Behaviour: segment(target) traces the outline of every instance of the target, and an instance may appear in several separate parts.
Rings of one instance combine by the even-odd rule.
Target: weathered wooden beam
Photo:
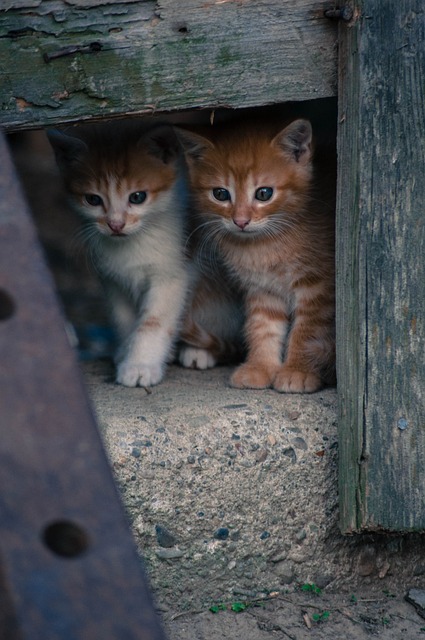
[[[313,0],[259,0],[250,3],[243,0],[157,0],[0,0],[0,26],[0,124],[9,129],[31,128],[95,117],[209,107],[245,107],[289,101],[336,96],[336,26],[324,17],[325,2]]]
[[[425,530],[425,250],[425,182],[424,177],[425,155],[425,14],[422,0],[401,0],[389,3],[384,0],[355,0],[351,24],[340,26],[339,139],[339,159],[337,231],[338,365],[340,409],[340,478],[341,524],[344,531],[373,530]]]
[[[162,640],[163,636],[156,617],[138,556],[124,517],[81,380],[79,369],[67,340],[63,322],[53,291],[52,280],[43,262],[33,226],[19,190],[4,138],[0,136],[0,422],[0,638],[10,640],[60,639],[65,640],[104,640],[108,638],[135,640]]]

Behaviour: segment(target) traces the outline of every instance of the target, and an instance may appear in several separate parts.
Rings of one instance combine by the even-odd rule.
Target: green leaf
[[[301,590],[305,592],[311,592],[316,594],[319,595],[321,594],[321,590],[318,586],[313,583],[306,583],[301,586]]]
[[[235,612],[240,612],[244,611],[247,607],[248,606],[246,603],[240,602],[234,602],[231,606],[231,610]]]
[[[312,619],[316,622],[324,622],[329,618],[330,614],[330,612],[328,611],[324,611],[320,613],[316,613],[312,614]]]
[[[215,605],[214,605],[209,608],[209,609],[212,613],[216,613],[220,611],[223,611],[227,609],[226,605],[222,603],[219,604]]]

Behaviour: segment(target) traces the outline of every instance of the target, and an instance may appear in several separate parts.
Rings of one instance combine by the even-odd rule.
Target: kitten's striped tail
[[[242,344],[238,341],[224,338],[209,332],[192,319],[188,319],[184,327],[180,334],[180,340],[187,346],[198,349],[202,349],[209,352],[213,357],[217,363],[224,364],[230,363],[241,360],[243,356],[243,349]]]

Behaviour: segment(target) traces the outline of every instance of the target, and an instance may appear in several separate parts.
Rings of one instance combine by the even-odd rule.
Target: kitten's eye
[[[145,191],[139,191],[137,192],[131,193],[129,197],[129,202],[136,205],[141,204],[146,200],[147,195]]]
[[[231,196],[228,190],[224,188],[214,188],[212,191],[214,198],[219,201],[229,201],[231,200]]]
[[[258,189],[257,189],[255,193],[255,198],[260,201],[264,202],[270,200],[273,195],[273,188],[269,187],[262,187]]]
[[[87,204],[91,206],[95,207],[103,205],[103,201],[101,197],[95,194],[86,194],[85,193],[84,198]]]

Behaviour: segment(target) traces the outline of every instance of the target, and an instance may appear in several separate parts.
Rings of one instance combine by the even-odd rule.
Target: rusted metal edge
[[[29,212],[21,193],[4,137],[0,132],[0,525],[0,637],[9,640],[137,640],[165,640],[155,613],[141,562],[131,537],[83,385],[77,362],[68,342],[50,274],[44,263]]]

